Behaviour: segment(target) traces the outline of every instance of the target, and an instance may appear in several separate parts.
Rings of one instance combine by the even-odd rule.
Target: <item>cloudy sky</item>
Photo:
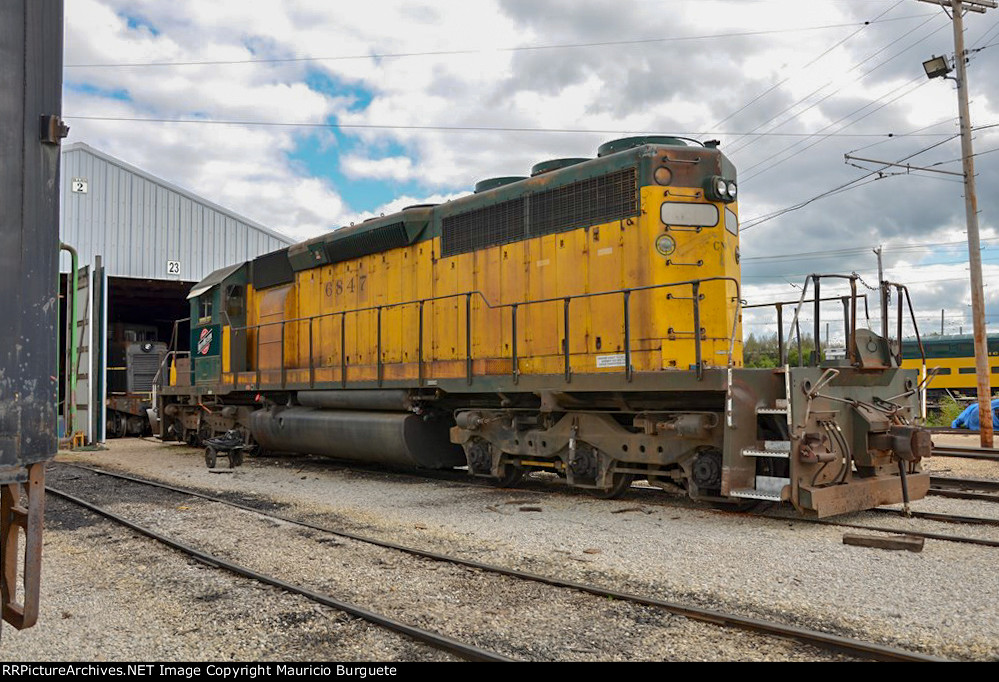
[[[441,201],[464,194],[482,177],[528,174],[531,164],[550,158],[594,155],[599,143],[629,134],[654,132],[717,140],[739,169],[745,294],[751,303],[796,298],[805,273],[857,270],[869,283],[878,281],[873,247],[883,245],[888,278],[911,285],[923,332],[939,331],[942,308],[948,333],[971,329],[963,187],[958,175],[902,171],[869,162],[844,163],[844,154],[961,172],[954,81],[926,79],[921,61],[954,50],[951,23],[941,7],[914,0],[668,0],[657,2],[561,0],[467,0],[332,2],[317,0],[66,0],[65,115],[72,127],[70,141],[83,141],[297,239],[414,203]],[[999,10],[965,16],[977,168],[989,329],[999,329],[999,156],[999,105]],[[762,314],[748,313],[746,333],[769,329]],[[842,325],[832,322],[831,337],[842,335]]]

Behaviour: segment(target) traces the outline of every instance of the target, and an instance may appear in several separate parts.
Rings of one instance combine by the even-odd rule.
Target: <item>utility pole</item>
[[[975,176],[968,95],[968,86],[964,40],[963,15],[965,10],[980,13],[997,7],[995,0],[920,0],[951,8],[955,50],[955,62],[960,124],[970,270],[973,326],[978,400],[980,420],[980,446],[992,448],[993,444],[993,428],[984,299],[977,202],[975,186]],[[936,60],[932,60],[923,64],[929,77],[945,76],[947,71],[931,70]]]

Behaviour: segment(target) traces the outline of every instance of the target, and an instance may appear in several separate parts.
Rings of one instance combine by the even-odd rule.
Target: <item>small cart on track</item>
[[[240,466],[243,462],[245,453],[256,446],[245,444],[243,434],[236,430],[229,430],[224,435],[204,440],[205,448],[204,454],[206,466],[210,469],[216,468],[218,456],[227,457],[230,469]]]

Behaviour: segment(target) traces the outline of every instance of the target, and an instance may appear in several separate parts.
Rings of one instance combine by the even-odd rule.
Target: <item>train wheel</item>
[[[593,489],[590,494],[599,499],[616,499],[625,493],[629,488],[635,477],[633,474],[614,474],[611,487],[606,489]]]
[[[120,438],[124,436],[126,432],[125,420],[122,415],[114,411],[110,411],[107,417],[106,426],[106,435],[110,438]]]
[[[503,476],[492,479],[494,483],[497,487],[506,488],[513,487],[519,483],[525,474],[525,470],[520,466],[507,465]]]
[[[229,464],[229,468],[235,468],[242,465],[243,461],[243,455],[242,450],[234,449],[229,452],[228,460]]]
[[[201,445],[205,445],[205,442],[213,436],[214,432],[210,424],[206,421],[202,421],[199,426],[197,434],[198,442]]]
[[[204,453],[206,466],[210,469],[215,469],[217,462],[217,453],[214,447],[210,446],[206,446]]]

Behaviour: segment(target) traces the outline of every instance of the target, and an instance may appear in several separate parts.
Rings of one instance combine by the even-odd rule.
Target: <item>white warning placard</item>
[[[608,355],[597,356],[596,363],[597,368],[625,367],[626,361],[626,354],[612,354]]]

